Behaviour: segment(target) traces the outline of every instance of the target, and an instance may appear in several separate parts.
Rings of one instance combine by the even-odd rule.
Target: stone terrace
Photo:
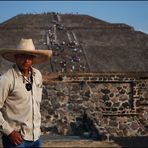
[[[106,73],[90,74],[58,74],[44,75],[44,91],[43,100],[41,104],[42,120],[42,134],[51,134],[72,135],[79,136],[96,139],[103,139],[115,137],[147,136],[148,132],[147,127],[147,112],[148,84],[148,80],[147,73]]]

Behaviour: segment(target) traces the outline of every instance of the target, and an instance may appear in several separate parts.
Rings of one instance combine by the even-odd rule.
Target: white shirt
[[[8,70],[5,74],[0,77],[0,131],[5,134],[8,135],[14,130],[19,131],[24,139],[27,140],[33,141],[37,140],[40,136],[41,115],[40,112],[40,104],[42,96],[42,76],[40,72],[37,69],[33,68],[32,69],[33,82],[31,91],[27,91],[25,87],[25,82],[24,82],[22,73],[19,70],[16,65],[14,67]]]

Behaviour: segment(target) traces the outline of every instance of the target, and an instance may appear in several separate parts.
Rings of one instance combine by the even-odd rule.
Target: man
[[[15,63],[12,68],[7,71],[0,79],[0,130],[2,133],[2,142],[4,147],[41,147],[40,134],[41,115],[40,114],[40,105],[42,93],[42,77],[40,71],[32,67],[32,64],[37,64],[45,61],[49,59],[52,54],[52,50],[36,50],[34,45],[32,39],[21,39],[20,43],[16,49],[6,49],[0,50],[0,53],[3,58],[7,60]]]

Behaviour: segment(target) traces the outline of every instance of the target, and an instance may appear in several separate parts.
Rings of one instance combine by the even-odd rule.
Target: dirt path
[[[103,148],[104,147],[109,148],[107,147],[112,148],[119,148],[120,146],[113,142],[101,141],[94,140],[82,139],[78,137],[73,136],[67,137],[69,136],[43,136],[41,137],[43,142],[42,147],[48,147],[52,148],[57,147],[69,147],[67,148],[75,147],[75,148],[79,147],[83,148],[81,147],[91,147],[91,148],[95,147],[100,148],[98,147]],[[0,147],[2,147],[1,138],[0,140]]]
[[[119,148],[120,146],[115,143],[112,141],[113,142],[109,141],[111,142],[104,141],[100,141],[87,139],[83,139],[79,137],[75,136],[53,136],[55,137],[51,136],[53,137],[48,136],[44,136],[43,138],[42,136],[43,142],[43,147],[70,147],[68,148],[73,147],[92,147],[90,148],[97,147],[101,147],[99,148],[106,147],[111,147],[109,148],[114,147]]]
[[[95,147],[96,148],[96,147],[100,148],[98,147],[103,148],[103,147],[110,148],[119,148],[120,146],[114,143],[102,141],[103,142],[93,141],[80,140],[76,140],[74,141],[46,141],[43,143],[43,147],[51,147],[49,148],[54,147],[66,147],[70,148],[71,147],[76,147],[74,148],[78,147],[82,147],[80,148],[85,147],[90,147],[88,148],[92,147],[91,148]]]

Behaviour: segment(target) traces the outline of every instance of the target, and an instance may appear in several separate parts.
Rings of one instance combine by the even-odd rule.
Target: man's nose
[[[30,62],[32,60],[29,58],[25,58],[26,63],[27,62]]]

